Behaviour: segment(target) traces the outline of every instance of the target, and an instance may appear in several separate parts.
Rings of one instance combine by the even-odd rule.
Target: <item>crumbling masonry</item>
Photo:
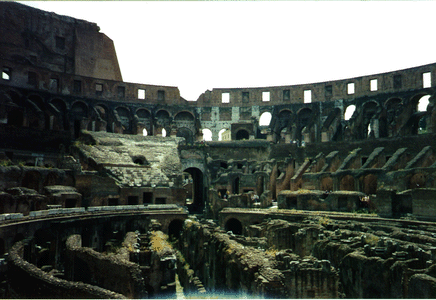
[[[250,88],[222,88],[205,91],[196,101],[186,101],[175,87],[123,82],[113,41],[101,32],[97,24],[35,9],[13,2],[0,2],[0,297],[85,298],[149,298],[186,296],[211,297],[321,298],[436,298],[436,229],[435,224],[436,204],[436,110],[435,106],[436,64],[334,81],[297,85]],[[212,141],[203,141],[203,132],[206,128],[212,132]],[[269,114],[272,121],[267,125],[260,121]]]

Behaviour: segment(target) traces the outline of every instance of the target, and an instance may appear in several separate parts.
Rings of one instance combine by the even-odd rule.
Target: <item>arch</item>
[[[430,95],[427,95],[420,97],[417,104],[417,109],[415,109],[419,112],[425,112],[427,111],[427,107],[429,103],[429,101]]]
[[[376,194],[377,190],[377,176],[373,174],[369,174],[363,177],[362,188],[362,192],[368,195],[375,194]]]
[[[159,110],[156,114],[156,118],[155,122],[156,126],[154,130],[154,135],[160,135],[165,136],[162,131],[165,129],[165,133],[167,131],[165,128],[169,128],[171,123],[170,115],[168,111],[164,110]]]
[[[191,144],[195,143],[194,142],[194,136],[191,130],[185,127],[180,127],[182,128],[178,128],[176,136],[185,138],[186,142],[186,143]]]
[[[241,129],[237,131],[235,135],[236,140],[244,140],[244,139],[248,140],[249,138],[249,133],[248,131],[244,129]]]
[[[136,115],[139,117],[137,118],[144,119],[149,119],[151,118],[151,114],[150,111],[144,108],[139,108],[138,110],[137,108]]]
[[[96,112],[97,113],[99,118],[105,121],[109,120],[108,119],[108,110],[106,106],[99,104],[94,107]]]
[[[71,109],[72,116],[77,120],[78,119],[87,118],[88,116],[88,108],[87,104],[81,101],[77,101],[72,104]]]
[[[137,133],[141,133],[141,127],[142,129],[142,135],[144,136],[148,135],[152,135],[152,116],[150,111],[146,109],[142,108],[139,108],[135,113],[137,117],[140,124],[138,124],[138,128],[139,132]],[[144,129],[146,132],[146,134],[144,134]],[[140,126],[142,125],[143,127]]]
[[[321,191],[332,191],[333,189],[333,179],[330,177],[325,177],[321,179],[320,188]]]
[[[67,106],[65,101],[59,98],[55,98],[51,100],[50,103],[52,105],[60,112],[66,112],[67,110]]]
[[[33,94],[28,96],[28,99],[32,102],[42,111],[44,111],[45,107],[44,101],[42,97],[36,94]]]
[[[225,224],[225,230],[226,232],[231,231],[233,234],[238,235],[242,235],[243,231],[243,227],[241,222],[236,218],[230,218]]]
[[[190,174],[192,178],[193,187],[192,188],[192,204],[188,205],[189,211],[192,212],[202,212],[204,208],[205,205],[204,200],[204,181],[203,172],[199,169],[195,167],[190,167],[186,169],[182,172],[186,172]]]
[[[212,141],[212,131],[210,129],[206,128],[204,128],[203,130],[202,128],[203,140],[204,141]]]
[[[179,238],[181,233],[182,233],[183,229],[184,220],[180,219],[175,219],[171,221],[168,227],[168,235],[170,238]]]
[[[426,94],[418,94],[411,98],[410,104],[414,112],[411,114],[407,124],[404,127],[406,130],[405,134],[409,133],[414,135],[419,134],[427,133],[427,122],[431,114],[427,112],[427,108],[429,101],[430,95]]]
[[[260,115],[259,122],[259,126],[269,126],[271,122],[272,116],[270,112],[269,111],[265,111]]]
[[[379,108],[379,104],[376,102],[372,100],[365,102],[363,106],[362,107],[362,115],[363,119],[362,124],[362,130],[361,134],[362,138],[367,138],[372,136],[377,137],[379,133],[372,130],[373,128],[373,120]]]
[[[228,129],[224,128],[220,130],[218,134],[218,140],[221,141],[223,140],[223,136],[221,135]]]
[[[116,113],[118,114],[119,120],[120,121],[123,128],[123,133],[127,133],[130,132],[131,128],[131,118],[130,111],[128,108],[121,106],[120,106],[116,108]]]
[[[297,130],[295,134],[295,137],[297,141],[303,141],[303,132],[304,130],[306,134],[309,134],[309,125],[313,117],[313,113],[312,109],[308,108],[303,108],[298,111],[297,116]]]
[[[395,121],[400,115],[403,107],[403,103],[402,99],[398,98],[389,98],[384,104],[385,111],[386,111],[384,120],[384,124],[383,124],[385,127],[380,126],[381,131],[380,134],[381,137],[384,137],[389,136],[387,137],[395,136],[397,133],[397,126]]]
[[[190,112],[186,111],[180,111],[174,116],[174,120],[177,121],[194,121],[195,119],[194,115]]]
[[[69,130],[69,127],[67,115],[67,105],[64,100],[63,100],[59,98],[55,98],[50,101],[50,105],[55,108],[58,111],[57,116],[57,125],[59,130]]]
[[[409,189],[425,188],[426,186],[426,178],[427,176],[423,173],[417,173],[410,177],[410,178],[408,186]]]
[[[22,107],[24,106],[24,102],[23,97],[21,93],[15,90],[10,89],[10,90],[5,91],[6,98],[7,98],[13,103],[20,107]]]
[[[356,109],[356,105],[353,104],[348,106],[347,107],[344,114],[344,120],[347,121],[352,117]]]
[[[28,95],[26,105],[29,109],[28,111],[27,109],[27,114],[28,126],[32,128],[44,129],[44,123],[45,125],[45,129],[49,129],[48,126],[49,122],[48,121],[48,117],[49,116],[44,113],[45,109],[45,106],[44,101],[41,96],[34,94],[29,96]]]
[[[346,175],[342,177],[340,181],[340,188],[338,188],[342,191],[354,191],[355,189],[354,177],[350,175]]]

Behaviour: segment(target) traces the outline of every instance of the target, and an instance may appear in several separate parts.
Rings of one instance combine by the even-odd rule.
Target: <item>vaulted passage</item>
[[[195,213],[202,213],[205,205],[204,200],[204,191],[203,174],[200,169],[192,167],[184,170],[184,172],[185,172],[189,173],[192,177],[192,195],[193,197],[192,202],[193,203],[188,206],[190,212]]]

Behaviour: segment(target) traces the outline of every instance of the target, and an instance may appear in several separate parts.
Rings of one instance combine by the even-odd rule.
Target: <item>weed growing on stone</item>
[[[323,216],[318,218],[318,223],[323,226],[326,226],[332,223],[332,220],[330,218]]]
[[[4,167],[11,166],[13,163],[9,160],[0,160],[0,167]]]
[[[365,238],[365,242],[370,245],[373,246],[375,246],[377,243],[379,239],[379,237],[372,234],[367,234]]]

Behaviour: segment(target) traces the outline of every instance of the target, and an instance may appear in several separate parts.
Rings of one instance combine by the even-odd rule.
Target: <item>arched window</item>
[[[203,140],[206,141],[212,141],[212,131],[210,129],[204,128],[206,129],[202,129],[203,136]]]
[[[270,112],[266,112],[262,113],[262,114],[259,119],[259,126],[269,126],[271,121],[272,116]]]
[[[417,107],[417,111],[419,112],[423,112],[427,111],[427,107],[429,103],[429,101],[430,95],[426,95],[422,97],[421,97],[418,102]]]
[[[349,105],[346,109],[344,115],[344,120],[346,120],[346,121],[350,119],[354,113],[356,108],[356,106],[354,105]]]
[[[221,129],[218,134],[218,140],[221,141],[223,140],[222,134],[228,129],[223,128],[225,129]]]

